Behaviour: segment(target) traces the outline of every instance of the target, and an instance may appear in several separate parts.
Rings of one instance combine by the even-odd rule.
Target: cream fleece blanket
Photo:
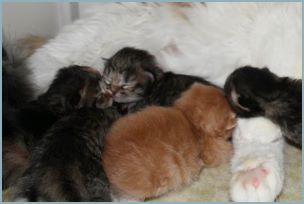
[[[184,187],[178,191],[169,193],[159,198],[150,201],[177,202],[202,202],[221,201],[225,202],[230,201],[229,196],[229,183],[231,176],[229,169],[229,165],[226,164],[216,168],[204,169],[201,174],[199,180],[193,183],[192,185]],[[282,193],[279,197],[277,201],[283,202],[290,201],[301,201],[301,183],[302,179],[301,174],[301,152],[300,150],[289,145],[286,145],[285,152],[285,182]],[[9,201],[10,195],[10,189],[3,191],[3,201]]]
[[[199,180],[187,187],[185,187],[176,192],[172,192],[157,199],[152,200],[155,201],[175,201],[173,202],[181,201],[190,202],[188,201],[199,202],[221,201],[225,202],[230,201],[229,194],[229,184],[231,176],[229,169],[229,165],[226,164],[216,168],[204,169],[201,174]],[[283,191],[277,200],[281,202],[292,201],[301,201],[301,183],[302,179],[301,174],[301,152],[300,150],[289,145],[286,145],[285,150],[285,162],[284,166],[285,170],[285,183],[283,187]]]

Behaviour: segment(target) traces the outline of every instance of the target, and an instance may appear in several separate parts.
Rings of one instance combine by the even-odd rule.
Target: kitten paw
[[[255,168],[248,169],[236,172],[233,176],[231,182],[231,196],[233,201],[241,202],[256,201],[269,202],[274,201],[280,192],[282,188],[282,184],[280,178],[276,169],[264,163],[260,165]]]

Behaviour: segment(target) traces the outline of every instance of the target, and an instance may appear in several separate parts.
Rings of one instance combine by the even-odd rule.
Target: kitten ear
[[[158,80],[163,76],[163,72],[162,69],[161,69],[157,66],[153,67],[153,68],[150,72],[153,74],[154,78],[154,80]]]
[[[99,84],[95,87],[87,81],[86,80],[84,86],[79,92],[79,96],[80,96],[78,104],[76,106],[78,109],[85,106],[92,106],[97,96],[97,92],[98,94],[100,92],[100,88]]]
[[[154,69],[146,71],[144,71],[144,74],[147,76],[153,81],[159,80],[163,75],[163,71],[161,70],[157,67],[154,68]]]
[[[146,71],[144,71],[144,75],[148,77],[151,81],[154,81],[155,79],[154,75],[150,72]]]
[[[82,88],[79,92],[80,99],[79,100],[78,105],[77,103],[76,108],[78,108],[78,109],[84,106],[86,102],[87,89],[87,85],[84,85],[86,86]]]

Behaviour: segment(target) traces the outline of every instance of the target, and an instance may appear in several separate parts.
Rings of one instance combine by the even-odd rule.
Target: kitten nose
[[[113,94],[114,96],[116,92],[117,93],[120,89],[120,86],[114,85],[112,84],[111,86],[111,90]]]

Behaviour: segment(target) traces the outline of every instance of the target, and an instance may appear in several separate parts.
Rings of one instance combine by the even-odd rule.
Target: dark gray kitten
[[[245,66],[234,71],[227,79],[224,88],[228,99],[233,109],[238,115],[240,117],[246,117],[265,116],[281,127],[283,134],[289,141],[297,146],[302,147],[302,140],[301,136],[302,128],[302,80],[298,80],[285,77],[279,77],[265,68],[260,69],[255,67]]]
[[[32,154],[29,167],[19,182],[13,194],[13,201],[72,201],[76,202],[85,201],[111,201],[108,181],[102,167],[100,157],[103,146],[103,138],[111,124],[120,116],[114,107],[103,110],[94,108],[88,108],[84,107],[57,121],[46,133],[41,141],[37,146]]]
[[[105,83],[102,88],[108,94],[113,97],[114,102],[127,112],[133,112],[145,107],[148,105],[156,105],[167,106],[172,105],[175,100],[179,97],[181,93],[189,88],[193,83],[197,82],[209,85],[213,85],[211,83],[199,77],[177,74],[170,72],[162,72],[153,55],[144,50],[127,47],[120,50],[105,62],[105,67],[103,75]]]

